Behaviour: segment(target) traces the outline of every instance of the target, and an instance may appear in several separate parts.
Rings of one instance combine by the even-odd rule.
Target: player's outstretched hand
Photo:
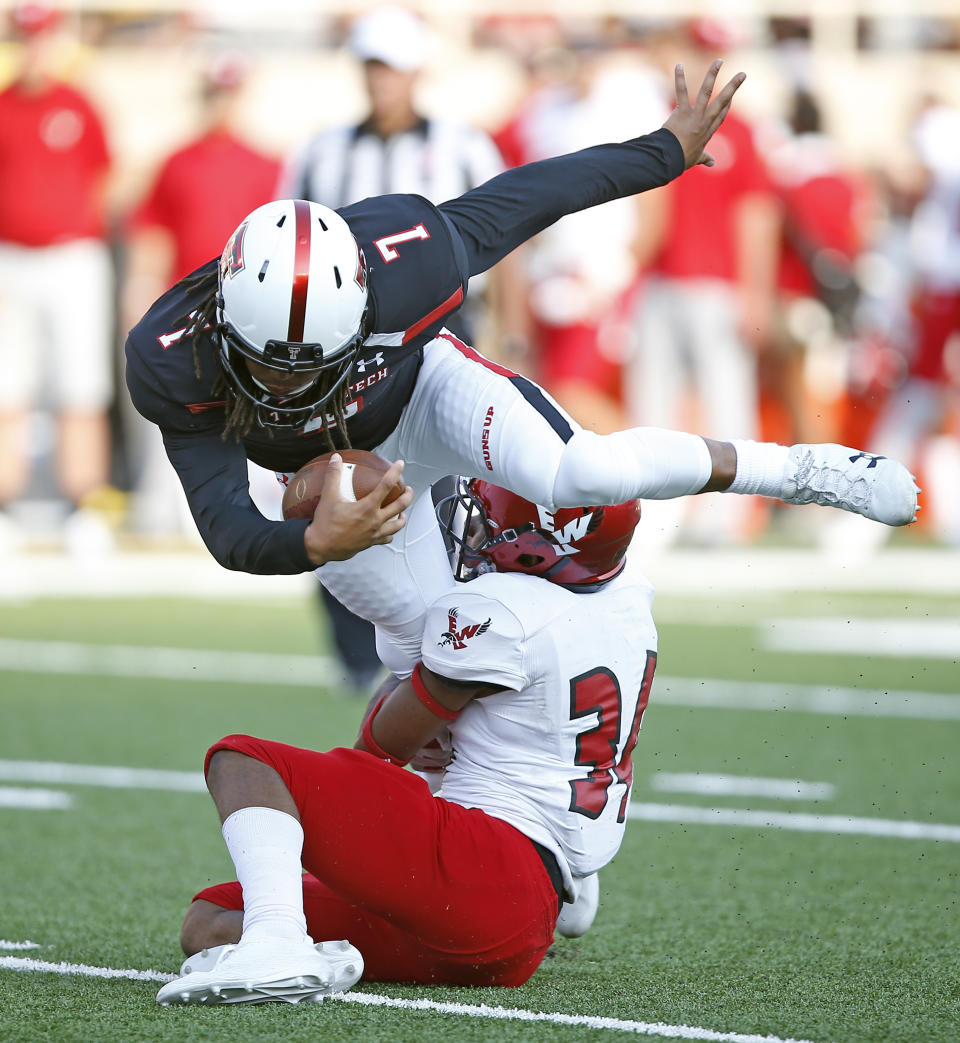
[[[725,118],[734,95],[746,77],[745,73],[738,73],[728,82],[715,98],[710,99],[723,61],[718,59],[712,63],[704,78],[694,103],[690,104],[683,66],[679,63],[675,68],[676,107],[663,125],[677,137],[682,147],[685,159],[685,170],[698,163],[713,167],[715,160],[709,153],[704,151],[706,144]]]
[[[403,461],[394,461],[370,493],[355,501],[345,499],[341,490],[342,459],[335,453],[326,469],[322,494],[304,538],[307,555],[318,566],[330,561],[348,559],[370,546],[390,543],[395,535],[406,523],[405,512],[413,500],[413,491],[408,485],[398,498],[384,506],[383,502],[400,482],[404,465]]]

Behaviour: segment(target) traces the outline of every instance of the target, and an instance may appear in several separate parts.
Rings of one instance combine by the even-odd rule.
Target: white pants
[[[113,388],[112,341],[112,271],[109,253],[104,242],[90,239],[37,248],[0,242],[0,403],[0,409],[26,409],[40,397],[41,381],[50,389],[50,405],[57,410],[96,412],[108,406]]]
[[[633,353],[625,373],[625,394],[631,423],[663,428],[689,427],[683,416],[684,399],[689,387],[695,394],[700,411],[701,433],[710,438],[756,439],[759,424],[756,356],[740,335],[735,286],[716,279],[680,280],[651,277],[638,300]],[[720,542],[736,541],[744,530],[744,515],[750,506],[745,499],[733,496],[709,499],[695,504],[702,514],[702,535],[712,531]],[[661,536],[652,543],[669,543],[691,505],[679,500],[654,504],[646,515],[645,530],[661,529]]]
[[[396,429],[375,451],[387,460],[405,460],[404,479],[417,493],[405,526],[388,545],[371,547],[345,562],[329,562],[316,571],[323,585],[352,611],[376,624],[378,652],[386,667],[401,675],[408,674],[419,659],[426,609],[454,583],[429,491],[434,482],[450,474],[484,478],[537,503],[550,503],[565,441],[561,433],[565,425],[575,432],[578,427],[545,395],[543,414],[525,398],[517,386],[474,353],[465,354],[451,342],[440,337],[426,346],[424,361],[411,398]]]

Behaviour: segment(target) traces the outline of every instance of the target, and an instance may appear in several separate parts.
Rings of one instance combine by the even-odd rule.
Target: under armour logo
[[[358,360],[355,364],[355,369],[357,373],[364,374],[368,366],[378,368],[384,365],[384,357],[381,353],[377,353],[374,359],[370,360],[362,359]]]
[[[878,461],[886,459],[887,457],[870,454],[862,451],[849,458],[850,462],[854,464],[857,460],[866,459],[870,461],[866,466],[868,470],[877,466]]]

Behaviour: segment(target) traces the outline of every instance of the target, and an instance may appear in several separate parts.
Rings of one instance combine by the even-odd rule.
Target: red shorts
[[[960,333],[960,293],[935,293],[929,292],[921,295],[917,302],[918,340],[916,353],[910,364],[911,375],[928,380],[941,382],[947,379],[945,364],[945,350],[947,342],[953,333]]]
[[[222,748],[237,751],[272,766],[282,777],[297,806],[306,837],[303,852],[305,913],[309,932],[316,940],[346,938],[361,951],[365,962],[364,980],[403,982],[514,986],[523,984],[538,967],[552,941],[558,910],[558,895],[533,843],[514,827],[483,812],[433,797],[423,779],[365,752],[342,748],[322,753],[235,734],[213,745],[206,758]],[[195,896],[229,909],[242,909],[241,886],[235,882],[205,889]]]

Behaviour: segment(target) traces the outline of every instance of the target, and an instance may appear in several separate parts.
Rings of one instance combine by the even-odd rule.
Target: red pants
[[[515,986],[523,984],[538,967],[552,941],[558,910],[558,896],[532,842],[512,826],[483,812],[433,797],[423,779],[360,750],[338,749],[322,753],[234,734],[213,745],[206,757],[221,749],[243,753],[276,769],[297,804],[305,836],[303,853],[305,913],[309,932],[316,940],[346,938],[361,951],[365,962],[364,980],[403,982]],[[195,896],[229,909],[242,909],[241,885],[235,882],[205,889]]]
[[[947,381],[945,362],[945,347],[952,334],[960,331],[960,293],[934,293],[929,291],[920,295],[917,305],[917,315],[919,330],[917,350],[910,366],[911,375],[925,379],[942,383]]]

